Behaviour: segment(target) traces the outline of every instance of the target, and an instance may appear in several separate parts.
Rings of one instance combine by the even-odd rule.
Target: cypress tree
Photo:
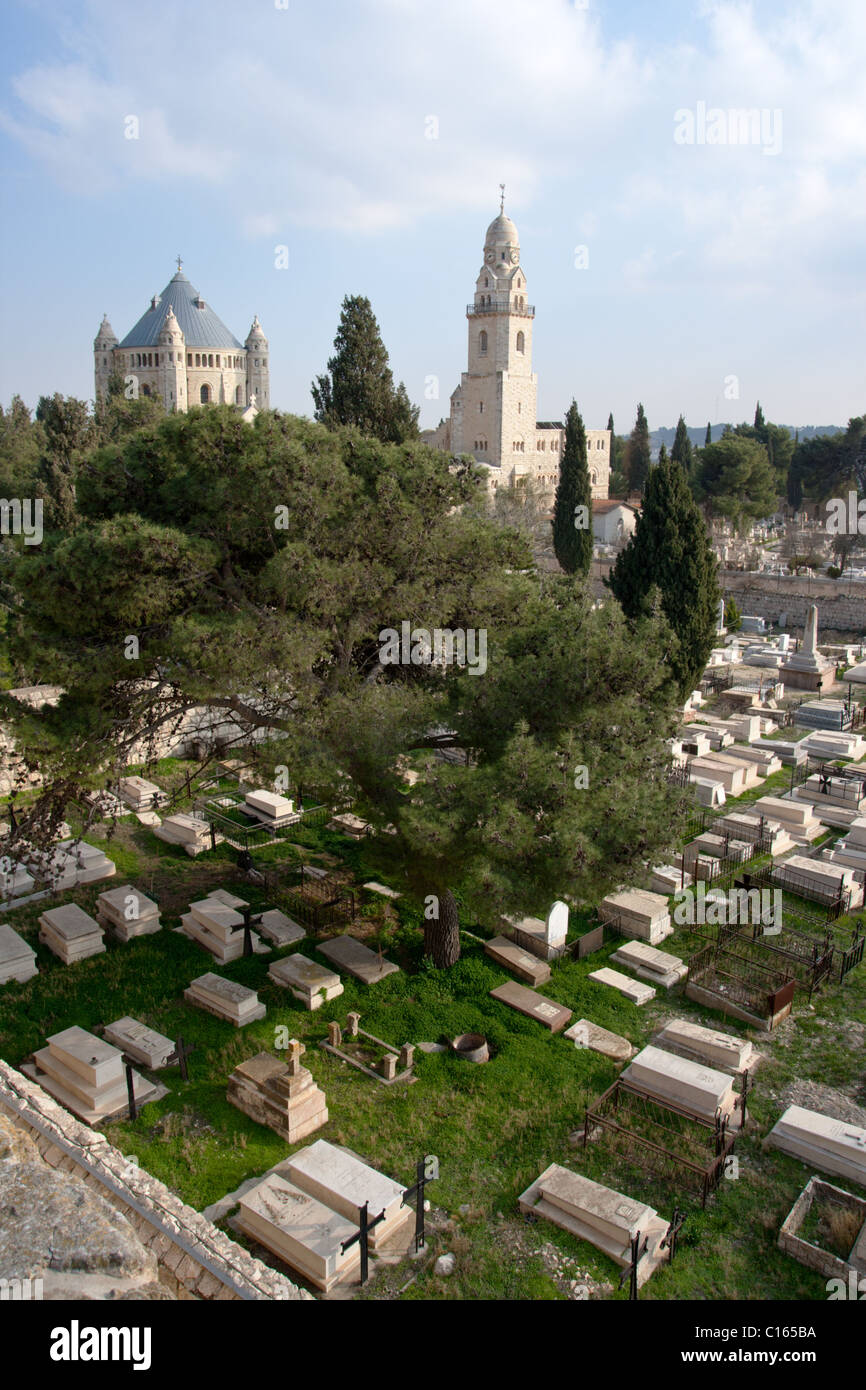
[[[403,383],[395,388],[387,354],[369,298],[346,296],[343,301],[339,326],[334,342],[335,355],[329,360],[326,373],[317,377],[311,388],[315,406],[315,419],[333,428],[340,425],[354,425],[364,433],[386,442],[400,443],[417,436],[418,408],[411,405]]]
[[[626,447],[625,469],[630,491],[642,493],[650,469],[651,451],[648,425],[643,405],[639,403],[635,425]]]
[[[675,437],[671,453],[671,458],[682,465],[687,478],[691,478],[693,470],[693,453],[691,441],[682,413],[677,424]]]
[[[712,441],[712,436],[711,425],[708,420],[704,444],[704,447],[708,446]]]
[[[660,591],[660,604],[678,640],[667,659],[683,697],[696,686],[714,644],[719,597],[716,560],[710,545],[706,526],[693,498],[682,465],[672,459],[662,458],[650,473],[634,533],[618,558],[607,583],[629,619],[635,620],[652,610],[652,589]]]
[[[587,456],[586,431],[576,404],[573,400],[565,419],[565,439],[560,461],[560,471],[555,500],[553,527],[554,550],[560,565],[567,573],[589,574],[592,558],[592,501]]]

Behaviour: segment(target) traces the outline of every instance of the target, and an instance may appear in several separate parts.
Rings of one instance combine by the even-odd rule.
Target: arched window
[[[486,354],[488,349],[488,336],[486,331],[482,330],[479,335],[479,352],[482,354]]]
[[[209,403],[211,399],[210,387],[206,384],[203,384],[200,389],[200,403]]]
[[[590,472],[590,479],[591,485],[595,486],[597,483],[597,477],[596,470],[592,469]]]
[[[193,353],[187,353],[187,366],[192,368],[193,364]]]
[[[238,385],[235,392],[235,402],[238,406],[243,404],[243,394],[242,387]]]
[[[525,337],[523,331],[517,332],[516,346],[517,353],[524,354],[525,350]]]
[[[213,354],[208,354],[207,365],[212,368],[214,365],[214,361]]]
[[[149,397],[151,394],[151,390],[149,385],[143,383],[142,388],[142,395]]]
[[[484,283],[484,287],[487,288],[489,287],[489,278],[486,277]]]

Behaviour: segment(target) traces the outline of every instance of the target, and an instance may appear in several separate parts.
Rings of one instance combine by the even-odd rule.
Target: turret
[[[158,336],[159,375],[159,389],[167,412],[175,411],[186,412],[188,404],[186,394],[185,338],[173,309],[169,307]]]
[[[255,404],[259,410],[269,410],[269,345],[256,314],[245,343],[246,353],[247,403],[249,404],[255,395]]]
[[[95,396],[99,400],[106,395],[109,381],[114,365],[114,351],[118,344],[118,340],[106,314],[105,314],[93,344],[94,354]]]

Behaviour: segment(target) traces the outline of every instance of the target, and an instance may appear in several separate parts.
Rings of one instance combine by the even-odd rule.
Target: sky
[[[864,354],[866,190],[866,6],[862,0],[653,0],[267,0],[64,0],[6,0],[0,74],[0,305],[0,403],[18,393],[33,407],[41,394],[93,395],[92,343],[104,312],[121,339],[171,278],[180,253],[185,274],[242,342],[257,312],[270,342],[272,406],[311,415],[310,383],[326,367],[345,294],[369,296],[395,373],[421,408],[421,427],[437,424],[466,365],[467,325],[487,225],[498,212],[500,182],[519,235],[534,323],[539,420],[559,419],[574,396],[588,427],[629,431],[640,400],[652,426],[750,420],[760,398],[766,418],[791,425],[840,425],[866,409]],[[738,110],[755,110],[758,120],[739,123]]]

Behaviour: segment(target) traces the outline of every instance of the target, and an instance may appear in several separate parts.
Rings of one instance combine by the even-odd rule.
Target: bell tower
[[[476,280],[474,302],[467,305],[468,339],[468,370],[462,377],[460,392],[462,439],[452,439],[453,451],[472,453],[480,461],[502,469],[502,481],[506,483],[513,477],[532,470],[535,443],[537,378],[532,372],[532,330],[535,308],[527,302],[526,278],[521,265],[517,227],[504,212],[504,185],[501,185],[500,211],[485,234],[482,266]]]

